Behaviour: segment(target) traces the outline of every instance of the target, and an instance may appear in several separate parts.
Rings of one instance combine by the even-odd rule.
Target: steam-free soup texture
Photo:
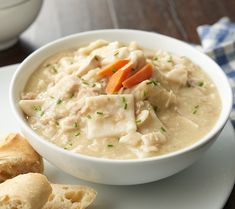
[[[19,104],[22,109],[29,124],[34,131],[49,141],[69,151],[86,155],[114,159],[132,159],[156,156],[172,152],[188,146],[194,143],[210,131],[219,116],[221,108],[220,99],[216,87],[209,77],[196,65],[186,57],[175,55],[160,49],[150,50],[143,49],[135,42],[124,44],[117,41],[113,42],[102,40],[97,40],[84,47],[69,50],[55,55],[47,59],[31,76],[22,95]]]

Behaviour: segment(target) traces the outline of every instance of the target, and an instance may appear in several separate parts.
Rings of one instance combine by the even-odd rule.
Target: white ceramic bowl
[[[20,34],[25,30],[27,29],[37,16],[37,15],[40,10],[42,4],[42,0],[0,0],[0,50],[2,50],[10,47],[16,43]]]
[[[208,57],[185,43],[172,38],[154,33],[132,30],[102,30],[77,34],[60,39],[44,46],[33,53],[28,57],[24,61],[17,70],[12,80],[10,90],[10,101],[12,110],[24,135],[26,136],[31,144],[43,157],[56,166],[66,172],[76,177],[94,182],[117,185],[126,185],[137,184],[155,181],[172,175],[184,169],[199,159],[202,155],[213,143],[223,128],[228,119],[232,104],[232,92],[226,76],[218,65]],[[67,49],[81,46],[97,39],[104,39],[112,41],[116,40],[124,42],[136,41],[146,48],[155,49],[163,49],[179,55],[189,57],[193,62],[197,64],[209,75],[216,85],[218,89],[222,104],[222,109],[218,120],[212,130],[205,136],[192,145],[181,150],[157,157],[133,160],[113,160],[97,158],[73,153],[65,150],[47,141],[33,131],[28,125],[18,104],[20,98],[20,94],[23,90],[29,77],[38,66],[46,59],[50,56],[56,53]]]

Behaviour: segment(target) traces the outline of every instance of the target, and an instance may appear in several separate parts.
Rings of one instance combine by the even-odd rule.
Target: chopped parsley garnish
[[[90,84],[86,81],[84,80],[81,82],[85,85],[89,85]]]
[[[66,150],[71,148],[73,145],[74,144],[70,141],[68,141],[65,146],[64,149],[66,149]]]
[[[75,94],[73,93],[71,93],[69,97],[69,98],[73,98]]]
[[[81,135],[80,134],[80,132],[78,132],[74,135],[77,136]]]
[[[108,144],[107,147],[111,148],[111,147],[115,146],[112,144]]]
[[[145,90],[143,93],[143,98],[144,100],[148,98],[148,94]]]
[[[94,83],[93,82],[92,87],[95,87],[97,85]]]
[[[99,115],[103,115],[103,112],[95,112]]]
[[[45,112],[43,111],[41,111],[40,116],[42,117],[43,116]]]
[[[135,121],[137,123],[135,124],[140,124],[142,121],[139,119]]]
[[[158,106],[154,106],[153,108],[155,112],[155,113],[160,111],[160,108]]]
[[[126,100],[126,98],[124,97],[122,97],[122,102],[124,106],[125,111],[126,110],[128,106]]]
[[[158,59],[158,57],[156,56],[152,58],[154,59],[152,60],[157,61]]]
[[[50,96],[51,99],[54,99],[56,97]]]
[[[197,106],[194,106],[192,114],[196,114],[198,112],[199,106],[200,105],[195,105]]]
[[[41,111],[41,106],[37,105],[33,105],[33,110],[36,111]]]
[[[44,67],[50,67],[51,65],[52,64],[48,64]]]
[[[204,83],[203,81],[200,81],[196,84],[200,87],[203,87]]]
[[[49,68],[51,69],[49,70],[53,73],[57,73],[58,72],[56,68],[56,67],[51,64],[48,64],[44,67]]]
[[[118,69],[114,68],[112,70],[113,73],[117,72],[117,70]]]
[[[56,68],[53,66],[52,65],[52,70],[55,74],[56,73],[58,72]]]
[[[90,115],[85,116],[89,119],[93,118],[90,116],[92,115]]]
[[[89,83],[83,78],[79,75],[76,76],[81,80],[84,85],[89,85]]]
[[[166,132],[166,129],[163,127],[160,128],[161,132]]]
[[[107,93],[103,92],[99,94],[103,95],[107,95]]]
[[[62,103],[62,100],[60,99],[58,99],[56,103],[58,105]]]
[[[153,84],[155,87],[157,85],[157,81],[153,80],[151,80],[146,83],[148,85]]]
[[[171,55],[167,61],[169,63],[173,63],[173,60]]]
[[[114,53],[114,56],[117,56],[119,53],[119,51],[118,51]]]
[[[57,121],[55,121],[55,123],[58,127],[59,126],[59,122]]]
[[[78,126],[78,125],[76,121],[73,125],[73,128],[77,128]]]

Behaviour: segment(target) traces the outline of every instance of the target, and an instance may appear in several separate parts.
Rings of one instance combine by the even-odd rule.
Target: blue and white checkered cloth
[[[197,31],[201,40],[202,48],[203,52],[207,54],[219,64],[224,71],[228,77],[231,86],[233,91],[233,108],[230,117],[232,121],[234,128],[235,126],[235,23],[232,23],[229,18],[223,16],[219,21],[212,25],[204,25],[197,27]]]

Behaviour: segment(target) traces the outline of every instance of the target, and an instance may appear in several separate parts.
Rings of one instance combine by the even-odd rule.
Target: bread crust
[[[47,203],[46,203],[42,209],[84,209],[90,205],[94,200],[96,196],[97,192],[93,189],[86,186],[80,185],[71,185],[55,184],[51,184],[52,188],[52,193],[49,198]]]
[[[9,209],[13,208],[18,209],[41,209],[43,206],[47,201],[52,191],[50,184],[45,176],[41,174],[37,173],[29,173],[27,174],[23,174],[11,179],[7,180],[4,182],[0,184],[0,209]]]
[[[0,182],[2,182],[6,180],[7,179],[12,178],[20,174],[22,174],[32,172],[39,173],[43,173],[43,169],[44,169],[42,157],[37,153],[27,141],[26,139],[19,134],[15,133],[11,133],[5,137],[2,141],[0,145]]]

